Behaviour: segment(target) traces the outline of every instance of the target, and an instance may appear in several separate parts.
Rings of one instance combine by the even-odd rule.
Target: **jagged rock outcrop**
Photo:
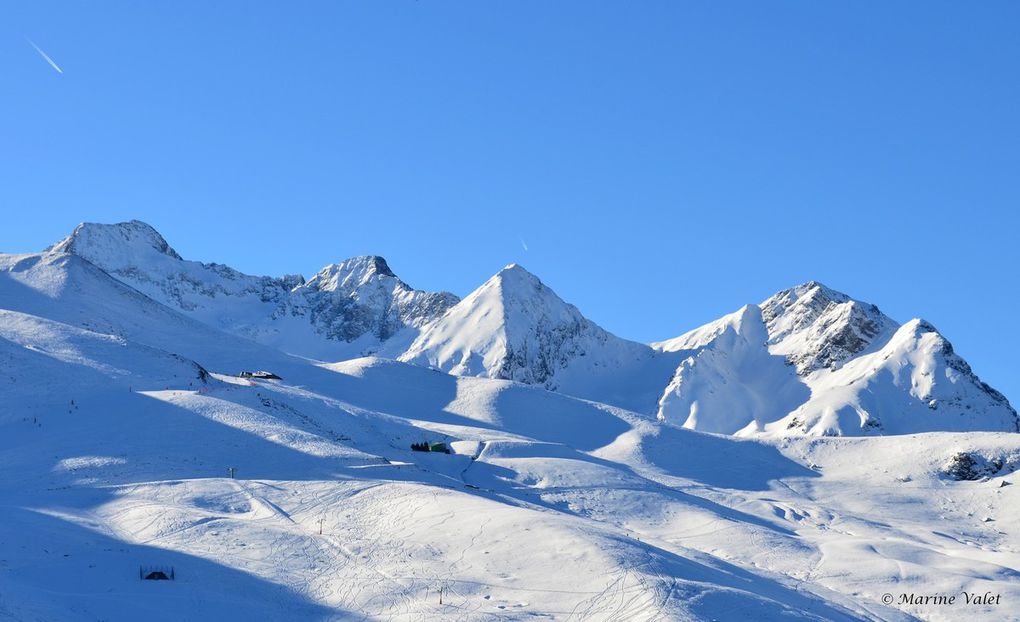
[[[768,332],[768,342],[772,352],[786,356],[794,365],[802,376],[823,368],[836,368],[845,361],[865,351],[874,343],[889,337],[898,325],[881,312],[877,306],[855,300],[844,294],[831,289],[815,280],[780,292],[761,303],[760,307]]]

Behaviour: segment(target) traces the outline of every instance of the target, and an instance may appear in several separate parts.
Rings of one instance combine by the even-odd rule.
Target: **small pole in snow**
[[[320,518],[319,520],[318,518],[319,530],[319,535],[322,535],[323,531],[323,528],[324,518]]]
[[[442,605],[443,603],[443,587],[440,587],[439,590],[439,604]]]
[[[231,479],[235,479],[235,473],[237,469],[236,467],[228,467],[228,472]]]

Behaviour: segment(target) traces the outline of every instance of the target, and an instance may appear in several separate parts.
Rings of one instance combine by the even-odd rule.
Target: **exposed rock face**
[[[295,289],[291,298],[291,313],[301,314],[306,308],[313,324],[328,338],[350,342],[368,333],[383,342],[405,328],[418,328],[439,317],[459,301],[458,297],[446,292],[433,293],[414,290],[398,279],[381,256],[366,256],[352,258],[340,263],[327,266],[302,286]],[[295,304],[296,299],[305,304]]]
[[[967,480],[973,481],[989,477],[994,477],[1014,472],[1020,465],[1020,456],[1016,455],[1000,456],[993,456],[989,457],[977,452],[958,452],[949,458],[942,466],[941,470],[943,474],[952,479],[960,481]]]
[[[895,331],[897,324],[885,315],[874,305],[861,302],[812,280],[802,285],[779,292],[760,304],[762,315],[768,330],[768,342],[773,352],[786,355],[802,376],[823,368],[836,368],[842,363],[868,349],[872,344]]]
[[[945,365],[946,371],[944,375],[951,380],[959,379],[966,382],[977,390],[982,398],[986,398],[991,404],[1011,413],[1015,424],[1015,431],[1020,431],[1020,417],[1004,395],[981,380],[972,370],[971,366],[956,353],[951,343],[941,335],[933,325],[923,320],[914,320],[913,324],[918,334],[929,341],[929,352]],[[928,407],[933,410],[952,410],[960,412],[969,411],[981,405],[972,403],[968,395],[959,392],[942,394],[930,388],[917,396],[922,400],[927,400]]]

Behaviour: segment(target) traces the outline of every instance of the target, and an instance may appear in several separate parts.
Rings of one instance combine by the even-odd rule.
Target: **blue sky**
[[[37,250],[65,235],[79,221],[145,220],[157,227],[186,258],[224,263],[257,274],[313,273],[323,265],[355,254],[380,254],[412,286],[466,294],[509,261],[521,263],[596,321],[621,336],[644,341],[667,338],[796,283],[814,279],[878,305],[900,322],[921,315],[941,329],[982,377],[1020,402],[1015,311],[1020,305],[1016,235],[1020,202],[1020,36],[1020,4],[1013,2],[419,2],[32,2],[0,6],[0,252]],[[29,41],[45,51],[64,73],[50,67]]]

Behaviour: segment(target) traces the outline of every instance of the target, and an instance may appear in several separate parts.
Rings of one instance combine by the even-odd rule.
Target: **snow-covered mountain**
[[[782,418],[810,397],[810,390],[784,356],[771,353],[768,344],[768,332],[760,307],[747,305],[736,312],[675,339],[658,345],[665,350],[679,353],[684,357],[660,398],[658,406],[658,418],[662,421],[708,432],[731,434],[762,431],[765,424]]]
[[[336,295],[375,310],[404,293],[382,260],[353,260],[281,288],[221,267],[184,261],[150,229],[133,224],[69,239],[43,253],[0,256],[0,573],[0,620],[420,620],[939,620],[1002,621],[1020,597],[1020,486],[1020,435],[970,430],[1007,430],[1016,417],[1003,396],[981,383],[943,337],[920,319],[899,326],[872,307],[812,283],[792,289],[653,348],[615,337],[589,321],[522,268],[509,267],[445,313],[422,311],[403,298],[404,314],[337,315],[333,324],[290,315],[310,328],[300,337],[330,343],[369,338],[418,364],[373,357],[320,363],[250,339],[235,322],[277,305]],[[949,606],[899,601],[901,593],[998,594],[999,601]],[[174,568],[173,582],[140,581],[142,568]],[[242,378],[238,371],[268,369],[282,379]],[[441,443],[450,452],[411,450],[421,442]]]
[[[655,393],[668,378],[677,358],[667,353],[658,353],[648,346],[616,337],[584,317],[576,307],[565,302],[538,278],[519,265],[510,264],[425,329],[398,358],[403,361],[435,368],[457,375],[513,380],[646,412],[654,405]]]
[[[85,259],[149,297],[207,324],[296,354],[334,360],[372,352],[391,339],[411,341],[420,327],[441,315],[458,301],[457,297],[447,292],[432,293],[416,290],[399,280],[382,257],[355,257],[326,267],[308,281],[296,274],[278,278],[249,276],[222,264],[185,261],[154,228],[138,220],[110,225],[83,222],[66,238],[47,250],[51,253],[70,253]]]
[[[873,345],[885,342],[899,326],[874,305],[861,302],[814,281],[778,293],[760,304],[762,316],[767,325],[770,351],[788,357],[802,376],[823,368],[836,369],[845,361],[866,351]]]
[[[659,402],[658,419],[693,429],[736,434],[761,433],[827,435],[895,434],[942,430],[1020,431],[1020,419],[1003,395],[982,382],[931,324],[915,318],[901,327],[872,304],[863,303],[814,281],[778,293],[759,305],[749,305],[732,315],[671,340],[653,345],[659,349],[685,356]]]
[[[918,432],[941,429],[1017,431],[1017,415],[1003,396],[980,381],[940,334],[923,321],[908,323],[908,332],[876,307],[813,281],[797,286],[676,338],[649,346],[620,338],[597,326],[520,265],[508,265],[462,301],[452,294],[417,291],[400,281],[381,257],[356,257],[326,267],[307,281],[300,276],[264,277],[248,276],[224,265],[185,261],[154,228],[138,221],[108,225],[85,223],[40,256],[40,263],[65,261],[64,256],[76,256],[157,302],[205,324],[284,351],[323,360],[342,360],[366,354],[377,354],[458,375],[508,379],[657,416],[663,422],[719,433],[842,435]]]

